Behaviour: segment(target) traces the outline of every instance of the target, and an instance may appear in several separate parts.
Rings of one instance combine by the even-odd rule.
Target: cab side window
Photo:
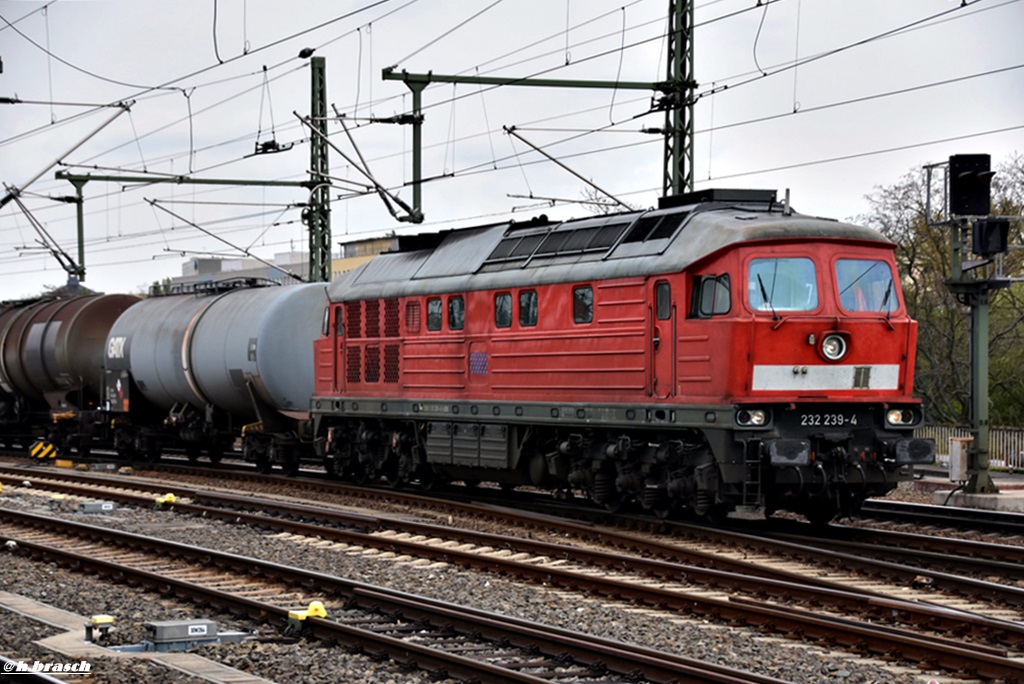
[[[656,284],[655,293],[655,312],[658,320],[669,320],[672,316],[672,310],[671,287],[668,282],[660,282]]]
[[[715,275],[699,276],[694,278],[693,299],[691,309],[691,318],[709,318],[716,315],[721,315],[729,313],[731,306],[731,292],[729,274]]]

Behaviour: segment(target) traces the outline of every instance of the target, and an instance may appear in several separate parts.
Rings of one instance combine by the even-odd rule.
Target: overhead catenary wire
[[[834,104],[830,106],[837,106],[840,104]],[[738,124],[727,124],[730,125],[740,125]],[[494,157],[494,155],[491,156]]]

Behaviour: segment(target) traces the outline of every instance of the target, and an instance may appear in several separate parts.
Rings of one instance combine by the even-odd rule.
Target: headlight
[[[736,413],[736,421],[738,425],[746,427],[758,427],[767,424],[767,413],[763,410],[754,409],[750,410],[741,410]]]
[[[896,426],[904,426],[916,424],[918,421],[917,413],[911,409],[891,409],[886,414],[886,421],[889,425]]]
[[[847,344],[845,340],[841,335],[830,333],[823,338],[821,345],[821,351],[823,356],[830,361],[837,361],[843,358],[847,351]]]

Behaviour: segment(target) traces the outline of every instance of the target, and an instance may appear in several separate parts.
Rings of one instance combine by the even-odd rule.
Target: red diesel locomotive
[[[912,397],[916,326],[904,307],[891,243],[869,228],[795,214],[769,191],[707,191],[667,199],[659,209],[561,222],[506,223],[413,238],[331,283],[321,338],[315,341],[316,377],[311,406],[316,449],[331,470],[348,477],[404,482],[484,481],[582,492],[610,510],[634,501],[661,515],[685,508],[699,515],[766,514],[785,508],[821,522],[856,509],[865,498],[884,494],[912,475],[912,465],[934,460],[935,443],[912,435],[924,419],[921,404]]]

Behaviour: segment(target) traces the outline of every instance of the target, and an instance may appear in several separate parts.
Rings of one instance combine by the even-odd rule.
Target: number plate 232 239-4
[[[806,427],[837,427],[856,426],[859,420],[855,414],[829,413],[805,413],[800,416],[800,425]]]

